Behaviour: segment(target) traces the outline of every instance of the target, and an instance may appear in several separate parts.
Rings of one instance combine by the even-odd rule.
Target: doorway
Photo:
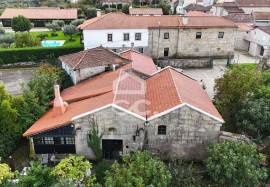
[[[102,141],[102,145],[103,157],[104,159],[115,160],[119,159],[123,151],[123,141],[121,140],[113,140],[103,139]]]

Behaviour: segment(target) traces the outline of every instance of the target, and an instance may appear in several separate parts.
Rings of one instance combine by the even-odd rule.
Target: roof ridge
[[[182,103],[182,99],[178,89],[177,87],[174,79],[171,72],[171,68],[168,68],[170,73],[171,78],[175,87],[178,97],[181,103]]]
[[[83,52],[83,55],[78,62],[73,68],[74,69],[78,66],[86,55],[87,54],[87,50],[84,54]]]
[[[117,93],[120,80],[123,69],[122,71],[122,68],[119,72],[118,79],[117,77],[117,82],[115,90],[114,97],[112,102],[114,105],[115,102]],[[114,92],[114,87],[113,90]],[[113,86],[114,86],[114,85],[113,84]]]

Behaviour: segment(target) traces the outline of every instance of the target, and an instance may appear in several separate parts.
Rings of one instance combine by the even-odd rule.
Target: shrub
[[[73,41],[73,35],[77,33],[78,32],[76,27],[73,25],[65,25],[63,29],[63,31],[65,35],[69,35],[70,37],[69,41]]]
[[[61,28],[58,24],[54,23],[48,23],[44,26],[52,32],[51,34],[52,38],[53,36],[57,36],[58,35],[54,32],[62,30],[61,29]]]
[[[40,45],[40,41],[36,38],[32,36],[29,32],[19,32],[15,34],[15,42],[16,48],[32,47]]]
[[[87,19],[89,19],[93,18],[97,16],[97,12],[96,8],[89,8],[85,11],[85,15]]]
[[[11,25],[12,29],[16,32],[21,32],[30,31],[30,30],[32,27],[32,25],[29,19],[28,19],[23,16],[16,16],[18,17],[14,17],[11,22]]]
[[[13,34],[6,34],[8,35],[4,35],[0,36],[0,43],[4,43],[9,45],[8,46],[9,48],[11,44],[14,43],[15,39],[15,35]]]
[[[123,5],[122,10],[123,13],[128,14],[129,14],[129,5],[125,4],[127,5]]]
[[[206,161],[207,170],[209,174],[213,181],[214,181],[220,185],[236,187],[255,186],[259,186],[260,182],[267,177],[267,173],[265,169],[261,168],[260,164],[264,158],[258,153],[256,149],[256,145],[251,144],[247,144],[243,142],[237,142],[227,141],[225,142],[211,145],[208,150],[209,157]]]
[[[115,8],[106,8],[105,11],[106,14],[112,12],[117,12],[117,9]]]
[[[36,37],[40,38],[41,41],[48,37],[48,34],[42,33],[40,34]]]
[[[54,57],[54,58],[58,58],[59,56],[77,52],[83,50],[83,46],[77,46],[75,47],[71,46],[73,47],[69,47],[49,48],[28,48],[14,49],[0,50],[0,62],[2,62],[2,64],[6,64],[19,62],[38,61],[43,60]]]
[[[62,20],[53,20],[53,22],[51,23],[58,25],[59,27],[63,27],[65,24],[66,23]]]
[[[84,19],[77,19],[75,20],[74,20],[70,23],[73,25],[77,27],[78,26],[84,22],[86,20]]]
[[[0,163],[0,187],[1,185],[1,184],[5,183],[5,182],[13,177],[14,177],[14,173],[11,172],[11,168],[6,164],[2,163]]]
[[[165,164],[161,160],[157,158],[152,156],[149,152],[145,151],[141,152],[139,151],[131,155],[124,155],[122,164],[114,163],[111,168],[106,174],[105,181],[105,186],[115,187],[138,186],[157,186],[164,187],[168,186],[171,180],[171,175]]]
[[[0,28],[0,35],[3,34],[1,35],[5,34],[5,30],[1,25]]]
[[[98,161],[102,160],[102,156],[101,141],[101,135],[99,135],[98,127],[97,123],[94,119],[90,122],[91,128],[91,130],[88,136],[89,136],[88,143],[89,146],[93,151],[95,155],[97,161]]]
[[[108,161],[104,160],[102,160],[102,161],[98,163],[95,169],[95,173],[96,175],[97,181],[103,185],[104,185],[105,181],[106,172],[110,170],[111,165]]]

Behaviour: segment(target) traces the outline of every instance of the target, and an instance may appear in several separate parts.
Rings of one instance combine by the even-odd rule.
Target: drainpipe
[[[159,47],[160,33],[160,22],[158,22],[159,33],[158,34],[158,41],[157,54],[157,59],[159,59]]]

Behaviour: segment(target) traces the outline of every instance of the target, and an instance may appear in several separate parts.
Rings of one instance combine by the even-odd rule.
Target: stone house
[[[264,27],[258,27],[249,32],[248,36],[245,38],[248,43],[248,51],[250,55],[257,57],[269,57],[270,53],[270,49],[269,51],[270,45],[270,26],[266,26]]]
[[[67,73],[71,78],[74,84],[76,84],[81,81],[93,76],[109,70],[112,69],[127,63],[128,60],[122,57],[114,52],[110,50],[100,46],[101,47],[98,47],[83,51],[75,53],[62,56],[58,57],[61,62],[62,67]]]
[[[229,20],[220,17],[202,13],[194,15],[180,16],[131,16],[120,13],[110,13],[98,18],[90,19],[78,27],[83,30],[84,43],[85,49],[93,48],[93,47],[101,45],[108,47],[116,51],[122,51],[129,47],[132,47],[137,50],[150,56],[156,60],[169,59],[196,59],[207,58],[209,62],[211,59],[220,58],[229,59],[233,57],[235,35],[237,27],[234,23]],[[176,67],[182,67],[180,60],[179,62],[167,64]],[[193,64],[195,67],[201,64]]]
[[[129,10],[129,14],[135,16],[158,16],[163,15],[163,12],[161,8],[134,8],[130,7]]]
[[[70,23],[71,21],[77,19],[78,15],[77,14],[77,9],[71,8],[73,9],[63,9],[51,7],[31,7],[29,8],[6,8],[0,17],[0,21],[2,21],[3,26],[6,27],[11,27],[11,22],[12,18],[20,15],[25,17],[29,19],[34,25],[36,27],[45,27],[45,24],[54,20],[61,20],[65,21],[66,24]]]
[[[95,155],[88,143],[90,133],[94,124],[97,128],[101,139],[101,145],[104,159],[115,159],[124,154],[128,154],[137,150],[146,149],[157,155],[169,158],[175,157],[179,158],[200,159],[205,155],[205,148],[209,142],[216,141],[220,133],[220,128],[223,122],[222,118],[201,86],[197,81],[178,71],[170,67],[167,67],[161,70],[157,70],[150,58],[135,51],[130,50],[124,52],[123,55],[133,60],[140,60],[145,61],[144,66],[140,63],[134,66],[130,63],[120,67],[114,71],[106,72],[93,78],[66,89],[60,95],[59,86],[55,86],[55,97],[52,108],[47,112],[26,131],[23,136],[28,137],[31,141],[36,154],[48,154],[52,155],[71,154],[75,154],[83,155],[90,159],[94,159]]]

